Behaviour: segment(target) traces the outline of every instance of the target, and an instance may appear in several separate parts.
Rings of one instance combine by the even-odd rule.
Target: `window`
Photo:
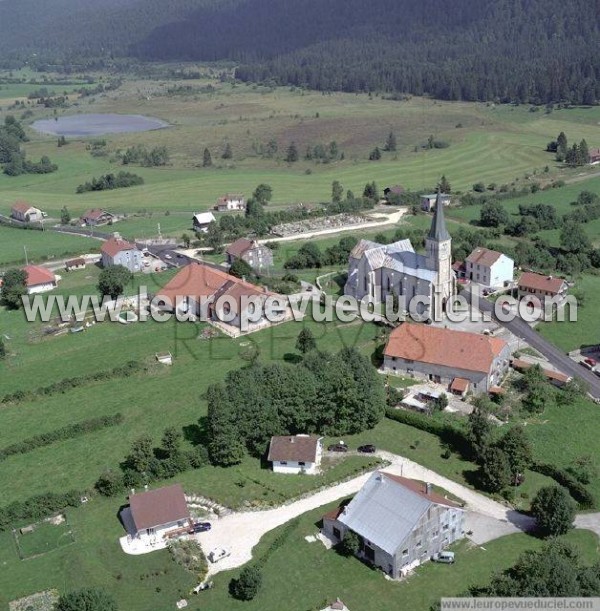
[[[287,465],[287,461],[279,461],[280,465]]]
[[[336,537],[338,540],[341,539],[341,534],[340,530],[336,527],[333,527],[332,531],[335,538]]]
[[[408,548],[402,551],[402,556],[404,557],[408,556],[409,551]]]
[[[305,466],[305,462],[303,461],[299,461],[299,466]]]

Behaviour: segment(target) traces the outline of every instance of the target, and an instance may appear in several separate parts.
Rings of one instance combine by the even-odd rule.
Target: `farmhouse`
[[[526,272],[519,278],[518,285],[518,294],[519,298],[536,297],[543,306],[549,299],[560,299],[564,297],[568,289],[568,286],[565,280],[550,275],[546,276],[531,272]]]
[[[214,216],[211,212],[205,212],[203,213],[198,213],[193,216],[193,230],[197,232],[201,232],[206,233],[210,224],[216,220]]]
[[[97,208],[92,208],[83,213],[80,218],[81,225],[92,226],[97,226],[106,224],[114,222],[114,215],[107,211],[103,209]]]
[[[404,297],[406,310],[411,299],[417,297],[426,298],[431,306],[423,313],[437,320],[441,320],[445,311],[447,302],[456,290],[456,278],[451,266],[451,237],[446,228],[442,200],[443,196],[438,194],[440,202],[435,209],[430,230],[426,238],[426,255],[417,254],[409,240],[401,240],[388,245],[384,245],[362,239],[350,253],[348,277],[343,293],[360,300],[366,297],[376,303],[384,303],[388,296]]]
[[[104,242],[101,248],[102,258],[102,266],[106,268],[117,265],[122,265],[132,272],[136,272],[142,270],[142,254],[135,244],[129,242],[121,238],[122,237],[116,232],[113,237]]]
[[[256,240],[251,240],[244,238],[240,238],[228,246],[226,250],[227,262],[231,265],[238,259],[243,260],[253,268],[259,270],[273,266],[273,254],[271,250],[264,245],[259,244]]]
[[[182,487],[179,483],[161,488],[129,495],[129,507],[123,510],[122,518],[129,535],[133,538],[137,538],[150,544],[154,541],[159,541],[187,531],[191,525],[191,518]]]
[[[392,578],[402,577],[416,567],[464,536],[464,510],[457,504],[434,491],[429,484],[379,471],[372,475],[348,505],[323,516],[323,531],[334,541],[340,541],[349,530],[358,535],[361,543],[359,556],[380,568]]]
[[[244,196],[241,194],[227,194],[223,196],[218,198],[217,203],[215,209],[220,212],[237,211],[244,211],[246,208],[246,202]]]
[[[264,312],[265,303],[268,297],[277,296],[265,288],[259,287],[229,274],[215,267],[200,263],[191,263],[180,270],[155,296],[155,301],[162,301],[160,308],[166,311],[195,316],[210,322],[217,323],[225,330],[242,330],[242,320],[252,321],[247,331],[257,330],[269,324]]]
[[[589,151],[590,164],[595,165],[600,163],[600,148],[590,148]]]
[[[56,288],[58,280],[54,273],[44,267],[32,265],[28,265],[23,268],[27,275],[26,284],[28,294],[40,293],[49,291]]]
[[[315,436],[305,435],[297,435],[293,436],[275,436],[271,438],[268,455],[268,461],[272,463],[273,472],[279,473],[298,474],[298,473],[313,474],[317,473],[321,462],[322,450],[322,439]]]
[[[420,203],[422,211],[431,212],[435,207],[438,194],[434,193],[435,194],[424,194],[420,196]],[[448,206],[451,201],[450,195],[441,193],[440,196],[440,200],[444,206]]]
[[[393,203],[398,200],[399,197],[404,194],[405,190],[403,186],[399,185],[394,185],[396,186],[388,187],[384,188],[383,192],[385,200],[389,203]]]
[[[77,258],[69,260],[65,262],[65,267],[66,271],[71,271],[79,269],[85,269],[86,265],[86,260],[82,257]]]
[[[499,288],[506,286],[513,281],[514,269],[514,261],[502,253],[482,247],[474,248],[472,253],[465,259],[465,277],[486,287]]]
[[[489,392],[490,388],[499,385],[509,366],[510,350],[509,346],[503,339],[472,333],[452,330],[420,324],[404,323],[392,331],[384,352],[383,370],[389,373],[407,375],[447,385],[453,393],[463,395],[470,390],[474,393]]]
[[[41,221],[46,215],[39,209],[24,201],[18,201],[11,207],[11,217],[16,220],[22,222],[32,222]]]

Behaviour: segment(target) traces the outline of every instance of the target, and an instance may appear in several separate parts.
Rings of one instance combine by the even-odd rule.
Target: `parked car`
[[[376,452],[376,446],[372,444],[366,444],[358,447],[358,452],[361,453],[367,453],[371,454]]]
[[[343,444],[332,444],[328,446],[327,450],[331,452],[342,452],[344,453],[348,451],[347,445]]]
[[[172,259],[172,255],[167,253],[166,255],[165,253],[165,259]]]
[[[205,582],[201,583],[194,588],[193,587],[193,591],[196,595],[197,594],[202,591],[204,591],[210,589],[214,587],[214,582],[212,581],[207,581],[209,582]]]
[[[231,555],[231,553],[228,549],[224,548],[215,548],[209,552],[208,556],[209,562],[215,563]]]
[[[596,366],[597,362],[595,359],[591,358],[585,358],[584,361],[586,363],[592,367]]]
[[[584,360],[579,363],[585,368],[589,370],[592,370],[594,367],[594,365],[592,365],[588,362],[588,359]]]
[[[433,555],[431,559],[436,562],[451,564],[455,563],[455,553],[448,551],[443,551]]]
[[[203,532],[207,531],[211,529],[211,523],[209,522],[198,522],[200,523],[195,523],[193,526],[193,532],[196,533]]]

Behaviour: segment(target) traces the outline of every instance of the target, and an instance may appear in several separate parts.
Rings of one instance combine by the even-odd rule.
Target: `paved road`
[[[590,394],[594,397],[600,399],[600,378],[574,361],[558,348],[543,337],[527,323],[518,317],[509,322],[503,322],[494,317],[494,304],[480,297],[478,305],[481,311],[490,313],[493,319],[506,328],[516,336],[522,339],[539,352],[553,365],[560,371],[567,375],[580,378],[588,384]],[[469,302],[472,296],[469,289],[462,293]]]

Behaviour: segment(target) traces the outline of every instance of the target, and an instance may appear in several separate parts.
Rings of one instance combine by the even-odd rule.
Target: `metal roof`
[[[450,236],[447,230],[444,217],[444,207],[442,201],[442,194],[438,191],[436,198],[436,203],[431,226],[428,237],[437,241],[443,241],[450,240]]]
[[[389,478],[385,474],[378,472],[373,474],[340,515],[338,520],[355,532],[392,556],[410,534],[421,517],[434,503]]]

